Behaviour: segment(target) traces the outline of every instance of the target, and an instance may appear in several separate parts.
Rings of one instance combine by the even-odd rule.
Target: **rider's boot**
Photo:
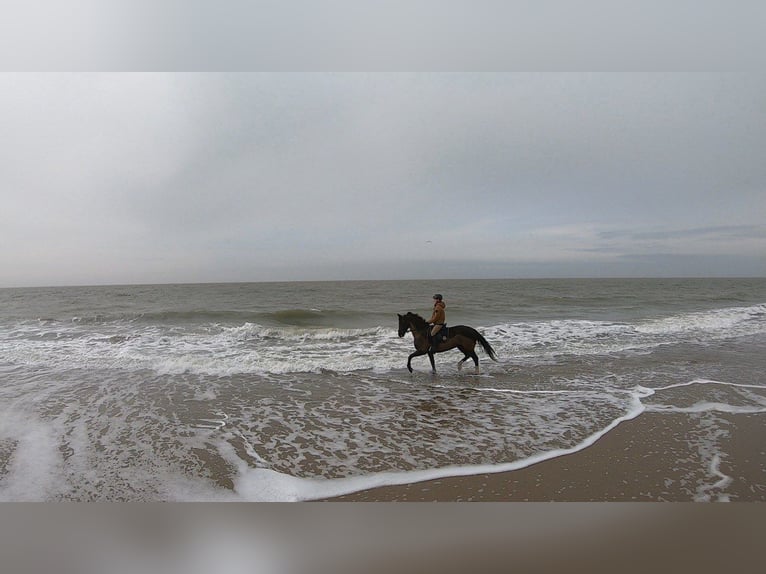
[[[431,335],[429,341],[430,345],[429,346],[428,353],[432,354],[436,354],[437,340],[437,336],[435,335]]]

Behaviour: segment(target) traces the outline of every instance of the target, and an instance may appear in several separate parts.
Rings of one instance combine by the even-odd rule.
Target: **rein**
[[[407,319],[406,324],[406,329],[402,332],[402,336],[408,332],[411,332],[415,337],[424,336],[428,337],[429,327],[425,320],[414,314],[408,314],[412,316],[401,316]]]

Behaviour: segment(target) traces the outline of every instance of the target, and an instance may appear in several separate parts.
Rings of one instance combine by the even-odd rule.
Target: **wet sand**
[[[766,501],[766,415],[720,415],[727,423],[727,432],[715,450],[703,449],[692,439],[700,428],[700,419],[681,414],[674,415],[645,413],[633,420],[625,422],[585,450],[539,463],[517,471],[440,479],[399,486],[380,487],[330,499],[334,501],[462,501],[485,502],[512,501],[685,501]]]

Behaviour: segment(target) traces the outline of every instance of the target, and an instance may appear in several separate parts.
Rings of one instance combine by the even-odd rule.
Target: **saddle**
[[[437,334],[433,337],[430,333],[430,327],[428,333],[428,337],[429,341],[433,344],[439,344],[449,338],[449,330],[448,325],[444,324]]]

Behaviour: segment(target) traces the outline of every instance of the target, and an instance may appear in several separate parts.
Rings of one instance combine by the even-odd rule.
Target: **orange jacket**
[[[445,312],[446,304],[442,301],[436,301],[434,305],[433,313],[431,317],[428,321],[428,323],[437,324],[446,324],[446,316]]]

